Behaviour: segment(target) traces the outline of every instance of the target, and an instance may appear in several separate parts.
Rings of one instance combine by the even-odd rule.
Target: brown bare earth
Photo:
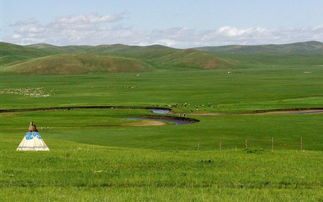
[[[1,113],[0,116],[15,116],[17,114],[15,113]]]
[[[142,120],[137,122],[124,124],[127,126],[159,126],[166,125],[166,123],[161,121],[153,120]]]
[[[268,111],[259,112],[255,111],[251,112],[239,113],[237,114],[248,115],[261,115],[280,114],[307,114],[305,113],[312,114],[323,114],[323,110],[321,109],[310,109],[308,110],[286,110]],[[222,113],[204,112],[197,112],[195,113],[188,113],[185,115],[190,116],[214,116],[231,115],[235,115],[235,113],[229,114]],[[184,115],[179,113],[175,115],[181,116]]]
[[[123,126],[159,126],[166,125],[166,123],[161,121],[153,120],[141,120],[141,121],[130,123],[123,124]],[[60,129],[73,129],[88,128],[92,128],[94,129],[100,127],[98,126],[93,126],[75,127],[72,126],[68,127],[41,127],[40,126],[39,131],[47,130]],[[23,130],[27,129],[25,127],[21,128],[5,127],[4,130]],[[103,127],[107,127],[110,125],[105,125],[107,126],[100,126]]]
[[[308,110],[284,110],[270,111],[258,112],[256,111],[252,112],[248,112],[242,113],[240,114],[249,115],[258,115],[275,114],[300,114],[304,113],[315,114],[319,114],[323,113],[323,110],[321,109],[310,109]],[[222,113],[216,113],[203,112],[199,113],[190,113],[185,115],[200,116],[212,116],[227,115]],[[233,114],[226,114],[229,115],[235,115]]]
[[[224,115],[221,113],[216,113],[205,112],[201,113],[190,113],[186,115],[199,116],[213,116]]]
[[[260,114],[258,115],[265,114],[291,114],[295,113],[293,114],[304,113],[313,113],[317,114],[319,113],[323,113],[323,110],[283,110],[281,111],[270,111],[266,112],[250,113],[251,114]]]

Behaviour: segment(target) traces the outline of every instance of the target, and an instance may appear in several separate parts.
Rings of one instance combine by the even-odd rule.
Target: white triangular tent
[[[28,131],[19,145],[17,149],[17,151],[49,151],[49,149],[38,132],[36,125],[34,125],[31,121]]]

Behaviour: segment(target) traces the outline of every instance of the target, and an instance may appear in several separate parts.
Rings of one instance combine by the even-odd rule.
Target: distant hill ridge
[[[159,45],[143,46],[129,46],[120,44],[110,45],[86,46],[56,46],[48,44],[35,44],[26,46],[22,46],[6,43],[0,43],[0,72],[12,73],[39,74],[77,74],[95,72],[132,72],[170,70],[201,69],[208,69],[221,68],[229,66],[229,62],[214,55],[193,49],[182,50]]]
[[[258,45],[238,45],[218,46],[214,46],[200,47],[194,49],[211,53],[230,54],[269,54],[273,53],[290,54],[323,54],[323,44],[322,42],[314,41],[310,41],[306,42],[302,42],[287,44],[280,44]]]
[[[38,74],[78,74],[96,72],[129,72],[178,70],[197,69],[206,69],[227,68],[240,62],[228,57],[223,56],[236,54],[247,55],[268,55],[272,56],[284,54],[294,55],[301,54],[323,54],[323,43],[314,41],[296,43],[276,45],[261,45],[249,46],[241,45],[219,46],[202,47],[191,49],[178,49],[160,45],[140,46],[131,46],[120,44],[89,46],[85,45],[75,46],[57,46],[49,44],[37,44],[22,46],[8,43],[0,42],[0,72],[11,73]]]

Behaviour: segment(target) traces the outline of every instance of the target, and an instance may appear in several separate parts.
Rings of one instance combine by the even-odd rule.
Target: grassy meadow
[[[0,113],[0,199],[4,201],[323,201],[323,114],[241,114],[258,110],[313,108],[323,108],[323,62],[320,56],[312,56],[311,63],[301,62],[298,56],[284,58],[243,55],[222,55],[223,61],[231,61],[233,65],[220,68],[205,70],[183,66],[178,61],[172,60],[173,55],[156,59],[154,55],[147,55],[138,51],[124,53],[138,59],[144,57],[151,70],[142,72],[118,72],[63,75],[13,74],[8,72],[0,74],[0,110],[43,107],[112,105],[119,106],[168,107],[175,113],[168,116],[180,116],[185,113],[187,117],[198,119],[199,123],[176,125],[168,122],[164,125],[152,126],[136,123],[149,123],[142,120],[134,120],[129,118],[153,115],[149,110],[137,109],[81,109],[46,111],[12,112]],[[22,139],[30,121],[34,121],[51,152],[15,152],[16,148]],[[172,63],[168,68],[158,69],[156,64],[163,59]],[[0,60],[9,62],[11,67],[15,65],[11,56]],[[25,47],[30,54],[20,60],[36,55],[30,47]],[[61,53],[59,48],[47,47],[48,51]],[[69,54],[75,47],[69,47],[64,50]],[[32,66],[37,58],[27,63]],[[300,151],[302,138],[304,151]],[[97,61],[87,61],[96,66]],[[180,51],[173,54],[187,54]],[[191,62],[184,55],[185,62]],[[118,51],[124,47],[116,46]],[[121,57],[115,53],[113,57]],[[201,54],[207,58],[212,56]],[[272,152],[272,138],[274,147]],[[168,49],[162,51],[174,51]]]

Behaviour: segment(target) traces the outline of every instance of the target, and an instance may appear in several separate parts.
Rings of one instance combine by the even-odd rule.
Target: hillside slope
[[[230,60],[224,60],[215,55],[201,51],[192,49],[177,49],[159,45],[143,46],[131,46],[119,44],[109,45],[87,46],[56,46],[48,44],[35,44],[26,46],[22,46],[6,43],[0,43],[0,72],[42,74],[77,74],[93,72],[123,72],[146,71],[156,70],[157,71],[163,71],[167,70],[178,71],[190,69],[209,69],[224,68],[231,65]]]
[[[210,69],[213,69],[226,67],[231,66],[229,62],[210,54],[199,51],[192,49],[188,49],[184,50],[180,50],[173,53],[162,56],[156,59],[159,63],[163,64],[166,66],[174,66],[186,68]]]
[[[88,51],[89,48],[90,50],[93,46],[85,46],[80,45],[68,46],[57,46],[49,44],[43,43],[38,44],[27,45],[24,47],[27,47],[35,49],[44,51],[49,52],[56,54],[71,53],[84,53]]]
[[[308,42],[304,42],[288,44],[272,45],[256,45],[252,46],[244,45],[239,45],[219,46],[199,47],[195,49],[198,50],[203,51],[211,53],[228,54],[323,54],[323,43],[315,41],[310,41]]]
[[[88,46],[62,46],[62,47],[45,44],[35,44],[28,46],[35,48],[47,51],[54,51],[60,53],[74,53],[106,55],[110,55],[122,57],[133,58],[143,61],[159,69],[170,69],[174,70],[191,69],[211,69],[230,66],[228,62],[215,56],[215,55],[192,49],[177,49],[159,45],[143,46],[130,46],[119,44],[110,45]]]
[[[57,55],[52,55],[38,58],[30,60],[26,62],[21,63],[9,66],[3,69],[4,72],[16,73],[35,74],[78,74],[94,72],[134,72],[149,71],[153,68],[151,66],[141,61],[134,59],[111,56],[96,55],[88,54],[61,54]]]
[[[39,57],[45,56],[50,54],[54,54],[49,50],[40,50],[35,48],[17,45],[8,43],[0,42],[0,66],[17,63],[26,60]]]
[[[78,46],[73,45],[67,46],[56,46],[48,44],[33,44],[26,47],[47,51],[58,53],[83,53],[104,54],[115,55],[127,57],[142,58],[149,58],[167,54],[176,51],[177,49],[159,45],[145,46],[131,46],[120,44],[107,45],[89,46],[82,45]]]

